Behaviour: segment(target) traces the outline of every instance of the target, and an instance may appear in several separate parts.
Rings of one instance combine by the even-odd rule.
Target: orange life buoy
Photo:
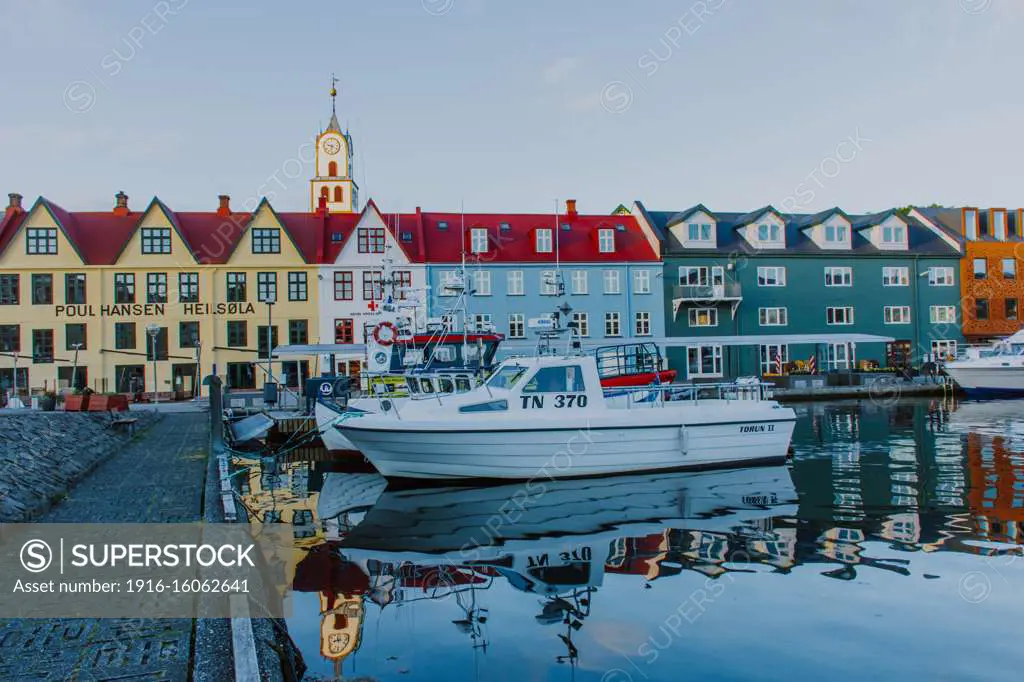
[[[378,344],[385,347],[390,346],[395,342],[398,332],[398,330],[395,324],[389,321],[380,322],[374,329],[373,334],[374,341]],[[386,336],[382,337],[381,333],[383,329],[387,329],[391,332]]]

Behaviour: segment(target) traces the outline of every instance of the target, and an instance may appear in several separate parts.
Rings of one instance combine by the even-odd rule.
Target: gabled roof
[[[4,251],[17,231],[27,214],[24,210],[6,210],[0,220],[0,254]]]
[[[715,247],[684,247],[665,227],[681,213],[677,211],[650,211],[642,210],[656,232],[664,233],[662,253],[665,257],[697,253],[741,253],[775,255],[781,253],[792,254],[817,254],[830,256],[888,254],[894,252],[880,249],[869,241],[856,227],[866,227],[880,223],[897,212],[895,210],[863,215],[849,215],[837,208],[812,214],[779,215],[785,225],[785,245],[778,247],[752,247],[736,230],[763,214],[766,209],[748,213],[729,213],[719,212],[715,214],[718,226]],[[960,251],[946,238],[913,217],[900,215],[908,227],[908,252],[921,255],[958,256]],[[823,248],[814,242],[806,232],[806,228],[838,212],[847,218],[853,226],[850,248]]]
[[[792,215],[793,223],[802,228],[811,227],[824,223],[834,215],[839,215],[853,224],[848,214],[838,207],[834,207],[814,214],[806,215]]]
[[[688,209],[687,209],[670,220],[667,226],[670,227],[685,221],[690,217],[698,212],[703,212],[714,219],[716,215],[702,204],[698,204]]]
[[[486,255],[466,253],[468,258],[476,256],[488,262],[519,262],[554,263],[555,253],[536,253],[535,248],[535,231],[539,228],[553,229],[552,242],[557,241],[559,260],[563,262],[643,262],[659,260],[633,215],[608,215],[560,214],[556,217],[552,214],[471,214],[432,212],[421,212],[424,242],[427,262],[455,263],[460,261],[464,248],[468,253],[470,229],[487,228],[491,248]],[[615,252],[602,254],[598,248],[597,231],[601,227],[615,230]],[[441,223],[446,223],[447,229],[441,229]],[[562,229],[562,225],[568,225],[569,229]]]
[[[766,213],[770,213],[776,216],[781,222],[786,222],[785,217],[776,209],[771,204],[752,212],[738,216],[734,222],[734,227],[739,228],[755,222]]]
[[[897,209],[891,209],[873,214],[860,215],[856,216],[852,221],[853,228],[858,230],[875,226],[880,224],[895,215],[900,218],[904,223],[908,222],[908,217],[899,213]]]

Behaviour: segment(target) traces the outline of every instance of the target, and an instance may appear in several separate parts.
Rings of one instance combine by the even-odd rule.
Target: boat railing
[[[759,381],[708,383],[680,383],[650,384],[642,386],[607,387],[603,390],[606,398],[625,396],[647,395],[641,400],[630,400],[626,404],[653,402],[661,403],[668,402],[689,401],[696,404],[703,400],[744,401],[756,402],[773,399],[774,384]]]

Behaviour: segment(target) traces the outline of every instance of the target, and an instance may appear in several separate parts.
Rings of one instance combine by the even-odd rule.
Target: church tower
[[[316,211],[320,204],[321,197],[325,197],[328,211],[332,213],[353,212],[358,211],[358,188],[352,176],[352,164],[353,154],[352,139],[348,131],[342,132],[336,114],[337,79],[332,76],[332,86],[330,91],[332,114],[328,127],[318,135],[316,145],[315,175],[311,180],[311,211]]]

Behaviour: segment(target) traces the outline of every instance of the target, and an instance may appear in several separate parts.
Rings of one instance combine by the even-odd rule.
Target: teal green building
[[[631,211],[660,241],[664,272],[666,334],[676,345],[668,351],[670,367],[679,370],[681,378],[700,380],[785,373],[810,363],[812,356],[818,372],[849,370],[864,366],[905,367],[952,357],[962,342],[959,277],[960,243],[955,234],[922,223],[895,210],[867,215],[851,215],[837,208],[814,214],[784,214],[770,206],[748,213],[716,213],[701,204],[682,211],[653,211],[636,201]]]

